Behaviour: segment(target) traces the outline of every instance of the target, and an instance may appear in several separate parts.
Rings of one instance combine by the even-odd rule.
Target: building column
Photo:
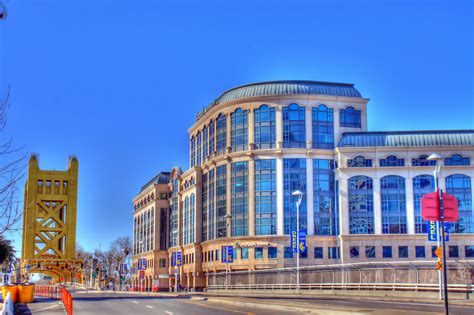
[[[306,148],[311,149],[312,147],[312,140],[313,142],[312,135],[312,116],[311,105],[310,107],[309,105],[305,107],[305,122],[306,142]]]
[[[374,216],[374,233],[377,234],[382,234],[382,216],[381,195],[380,182],[380,178],[373,178],[373,194]]]
[[[306,158],[306,175],[307,181],[306,185],[307,215],[307,235],[314,235],[314,203],[313,170],[313,160],[310,158]]]
[[[276,180],[277,198],[277,235],[284,235],[284,178],[283,161],[283,157],[278,157],[276,160],[277,182]]]
[[[231,209],[231,193],[231,174],[232,164],[228,162],[226,169],[226,213],[228,216],[232,214]],[[231,232],[232,218],[229,220],[226,219],[226,225],[229,221],[229,225],[226,230],[227,235],[230,237],[232,236],[230,232]]]
[[[283,125],[282,108],[278,106],[277,105],[275,114],[276,126],[276,148],[279,149],[283,148]]]
[[[339,206],[338,204],[339,212],[339,223],[340,227],[339,229],[341,235],[350,235],[350,227],[349,229],[350,223],[349,209],[348,194],[348,179],[340,178],[338,179],[339,186]]]
[[[254,113],[253,109],[248,109],[248,150],[253,150],[255,141],[254,138]]]
[[[413,187],[413,179],[411,178],[405,178],[405,191],[406,201],[407,233],[410,234],[415,234],[415,217],[414,208]]]
[[[251,236],[255,235],[255,179],[254,181],[255,175],[255,164],[254,160],[249,160],[248,163],[248,218],[249,234],[247,234]]]
[[[232,146],[231,143],[231,114],[229,113],[230,114],[226,114],[226,153],[230,153],[231,151]]]

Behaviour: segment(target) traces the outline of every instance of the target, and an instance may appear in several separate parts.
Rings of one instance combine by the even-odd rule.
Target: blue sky
[[[24,146],[24,153],[39,153],[41,168],[66,169],[68,155],[77,154],[80,165],[77,240],[87,249],[92,250],[102,244],[103,249],[116,237],[132,233],[132,199],[143,184],[161,170],[169,170],[176,165],[186,168],[188,164],[187,128],[195,121],[195,115],[222,92],[237,85],[266,80],[299,79],[355,83],[362,95],[369,98],[368,119],[370,130],[451,129],[474,129],[474,25],[474,6],[472,1],[247,1],[40,0],[3,0],[9,10],[8,20],[0,22],[0,95],[4,95],[7,85],[11,85],[11,106],[8,125],[3,136],[12,138],[17,146]],[[16,245],[20,247],[20,235],[14,234]],[[22,197],[24,187],[20,187],[18,197]]]

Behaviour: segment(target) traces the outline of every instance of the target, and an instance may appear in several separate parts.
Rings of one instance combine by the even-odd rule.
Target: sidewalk
[[[60,300],[56,300],[45,298],[39,297],[35,297],[34,303],[23,304],[19,304],[19,303],[15,305],[15,314],[50,314],[54,315],[55,314],[60,315],[58,314],[65,315],[65,310],[63,305]]]

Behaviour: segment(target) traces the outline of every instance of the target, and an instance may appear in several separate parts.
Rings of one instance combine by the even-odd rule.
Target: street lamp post
[[[296,289],[297,293],[299,293],[300,281],[300,251],[299,247],[300,243],[299,234],[299,208],[301,204],[303,196],[303,194],[301,191],[297,190],[292,193],[293,196],[297,196],[298,200],[296,202],[296,221],[297,219],[296,226],[297,224],[296,230],[296,234],[297,254],[297,264],[296,283]]]

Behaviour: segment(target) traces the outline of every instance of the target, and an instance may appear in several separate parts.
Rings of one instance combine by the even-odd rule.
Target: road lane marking
[[[148,308],[153,308],[153,306],[147,305],[145,306]]]
[[[173,315],[173,313],[169,311],[163,311],[166,313],[170,315]]]
[[[138,302],[136,301],[132,301],[134,304],[138,304]]]
[[[182,302],[196,305],[211,308],[225,310],[230,311],[236,313],[251,315],[255,315],[252,313],[240,311],[235,310],[221,307],[206,305],[199,303],[192,302],[190,301],[186,301],[182,300]]]

